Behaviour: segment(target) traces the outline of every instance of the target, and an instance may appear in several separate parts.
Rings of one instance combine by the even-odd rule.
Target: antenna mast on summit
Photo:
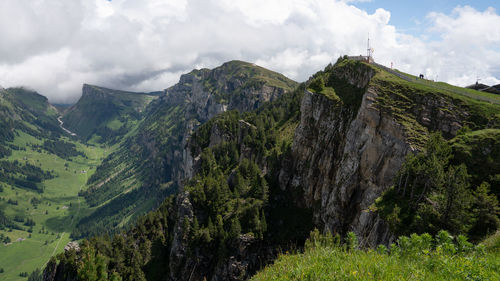
[[[367,48],[367,59],[369,59],[371,55],[370,43],[370,39],[369,34],[368,32]]]
[[[370,47],[370,37],[368,32],[367,48],[367,61],[368,63],[372,63],[373,61],[372,55],[374,51],[374,49]]]

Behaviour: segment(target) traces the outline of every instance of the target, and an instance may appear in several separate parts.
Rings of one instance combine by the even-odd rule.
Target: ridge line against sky
[[[365,54],[367,34],[370,35],[376,61],[389,66],[392,61],[397,69],[414,74],[423,73],[429,78],[463,86],[471,84],[480,78],[480,82],[491,85],[500,83],[500,21],[498,1],[395,1],[375,0],[371,1],[295,0],[195,0],[2,0],[0,6],[0,85],[4,87],[25,86],[36,90],[56,103],[73,103],[80,97],[82,83],[94,84],[116,89],[135,91],[154,91],[164,89],[176,83],[180,75],[194,68],[212,68],[232,59],[249,61],[284,74],[297,81],[304,81],[311,75],[344,54],[352,55]]]

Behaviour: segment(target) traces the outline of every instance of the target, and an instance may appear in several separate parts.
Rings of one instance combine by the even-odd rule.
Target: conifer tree
[[[98,280],[97,267],[95,261],[95,253],[93,247],[90,246],[87,241],[87,245],[82,246],[82,258],[81,265],[78,270],[78,279],[81,280],[96,281]]]
[[[236,217],[235,217],[231,220],[231,224],[230,237],[237,237],[241,232],[241,225],[239,219]]]
[[[472,209],[475,217],[475,221],[471,229],[471,235],[480,237],[484,235],[496,231],[500,226],[500,222],[499,218],[500,212],[499,203],[497,198],[494,194],[490,194],[490,186],[487,182],[483,182],[476,190],[474,193],[474,200]]]

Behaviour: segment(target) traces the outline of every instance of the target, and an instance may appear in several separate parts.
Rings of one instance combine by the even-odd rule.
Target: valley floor
[[[88,213],[88,208],[83,198],[78,196],[78,192],[84,188],[88,179],[102,160],[109,152],[109,148],[85,145],[75,142],[77,149],[85,153],[86,158],[80,156],[74,157],[69,161],[43,151],[37,151],[31,148],[30,144],[41,144],[40,140],[21,132],[15,139],[14,144],[20,147],[25,147],[27,151],[21,150],[15,150],[8,160],[29,163],[54,174],[54,178],[43,182],[44,192],[40,193],[20,188],[3,183],[3,190],[0,194],[0,204],[8,217],[23,217],[32,219],[35,223],[30,234],[28,226],[23,226],[24,230],[10,229],[0,230],[0,235],[9,237],[11,242],[6,244],[0,243],[0,269],[4,268],[4,272],[0,274],[0,280],[10,281],[15,280],[26,280],[19,273],[27,272],[28,274],[36,268],[43,268],[50,257],[62,251],[64,247],[70,240],[70,233],[77,223],[78,219]],[[40,202],[33,205],[34,198]],[[8,201],[17,202],[16,206]]]

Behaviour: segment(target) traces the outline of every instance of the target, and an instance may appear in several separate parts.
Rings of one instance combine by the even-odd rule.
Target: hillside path
[[[61,114],[57,119],[59,122],[59,126],[66,132],[72,136],[76,136],[76,133],[71,132],[71,131],[64,127],[63,126],[64,122],[61,120],[62,116]]]

